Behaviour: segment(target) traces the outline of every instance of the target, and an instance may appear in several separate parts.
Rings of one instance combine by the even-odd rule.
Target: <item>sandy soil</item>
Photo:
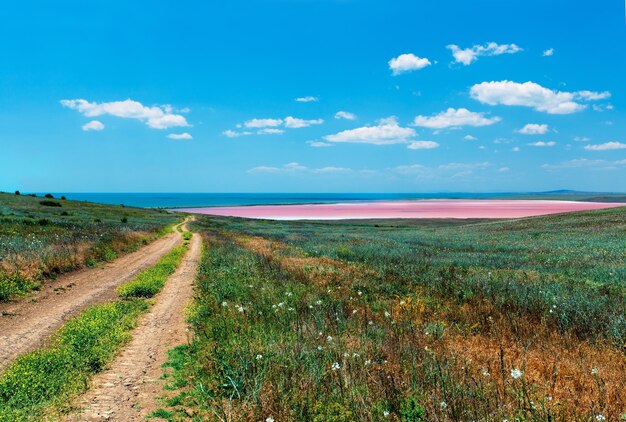
[[[178,269],[168,280],[163,290],[155,297],[156,303],[140,321],[134,332],[131,342],[107,370],[94,377],[91,389],[78,400],[79,412],[69,416],[66,420],[112,420],[129,421],[142,420],[159,407],[155,398],[164,395],[163,382],[160,378],[163,373],[162,365],[167,361],[166,351],[188,341],[188,329],[185,320],[185,307],[192,295],[195,276],[201,253],[201,237],[195,233],[191,241],[191,246]]]
[[[457,200],[416,200],[359,202],[328,204],[272,205],[221,207],[210,207],[178,209],[177,211],[225,216],[287,220],[313,220],[415,218],[427,218],[431,219],[444,218],[517,218],[586,210],[600,209],[625,206],[623,203],[602,203],[544,200]]]
[[[20,354],[30,351],[45,344],[51,334],[67,320],[88,306],[114,299],[116,296],[114,291],[117,286],[133,278],[137,273],[154,264],[176,245],[182,243],[182,236],[177,230],[170,234],[153,242],[137,251],[119,258],[98,268],[82,270],[61,276],[57,280],[45,284],[37,295],[12,303],[0,304],[0,357],[0,371]]]

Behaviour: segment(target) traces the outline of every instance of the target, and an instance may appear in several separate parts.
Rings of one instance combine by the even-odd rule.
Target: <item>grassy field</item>
[[[86,266],[93,266],[100,262],[112,260],[121,254],[133,251],[169,230],[168,226],[180,220],[177,216],[161,211],[86,203],[54,198],[37,197],[0,193],[0,301],[24,294],[38,287],[42,282],[59,274]]]
[[[195,335],[192,344],[171,350],[170,387],[179,393],[157,414],[175,420],[193,417],[198,420],[298,420],[331,421],[389,420],[414,421],[477,420],[497,421],[618,420],[626,418],[626,208],[510,221],[412,224],[374,222],[346,223],[287,222],[199,217],[193,228],[205,236],[205,247],[191,318]]]

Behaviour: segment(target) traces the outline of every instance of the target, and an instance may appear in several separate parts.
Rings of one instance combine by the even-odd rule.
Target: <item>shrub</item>
[[[51,194],[49,193],[44,195],[45,198],[54,199],[54,196]]]
[[[18,190],[16,190],[15,193],[15,195],[20,195],[20,191]]]
[[[53,201],[43,200],[45,201],[40,201],[39,204],[43,206],[58,207],[62,207],[62,206],[59,202]]]
[[[123,217],[122,219],[121,217],[121,222],[125,224],[128,223],[128,219],[127,217]]]

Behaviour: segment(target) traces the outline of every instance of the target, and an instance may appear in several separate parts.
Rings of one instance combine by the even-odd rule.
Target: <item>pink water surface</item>
[[[418,218],[514,218],[535,216],[576,211],[610,208],[626,205],[618,203],[602,203],[544,200],[407,200],[405,201],[385,201],[321,204],[275,205],[189,208],[178,210],[185,212],[214,215],[264,219],[289,220],[325,220],[348,219]]]

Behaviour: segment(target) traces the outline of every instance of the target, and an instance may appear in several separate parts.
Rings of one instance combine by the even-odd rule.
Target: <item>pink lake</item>
[[[515,218],[579,211],[612,208],[626,205],[622,203],[606,203],[542,200],[406,200],[402,201],[382,201],[323,204],[275,205],[186,208],[177,211],[220,216],[228,216],[263,219],[288,220],[329,220],[350,219],[437,218]]]

